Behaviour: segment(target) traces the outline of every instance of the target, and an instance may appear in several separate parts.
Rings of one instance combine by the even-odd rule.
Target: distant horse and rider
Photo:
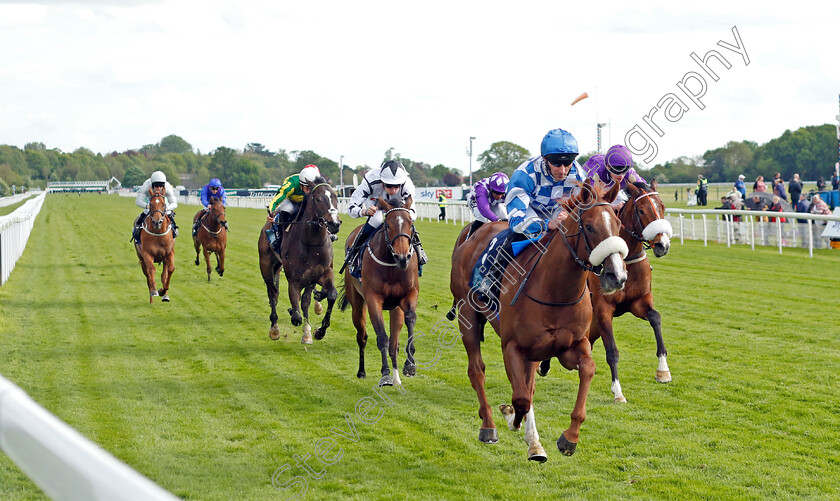
[[[609,204],[617,194],[618,186],[604,193],[600,185],[590,181],[582,185],[578,193],[563,200],[562,207],[568,217],[557,220],[538,236],[538,240],[504,265],[498,280],[498,298],[481,292],[479,288],[469,284],[482,253],[506,225],[501,222],[485,224],[453,252],[450,287],[456,302],[460,330],[469,361],[468,373],[479,400],[479,415],[482,420],[478,440],[490,443],[498,441],[496,428],[484,388],[485,366],[481,354],[484,324],[489,322],[500,337],[505,367],[513,392],[512,405],[502,405],[500,409],[511,430],[519,430],[524,421],[529,460],[545,461],[547,456],[539,440],[532,403],[535,389],[535,375],[539,362],[557,356],[565,368],[578,370],[580,382],[570,425],[557,440],[557,448],[567,456],[575,451],[585,413],[586,399],[595,368],[587,335],[592,315],[592,308],[586,279],[594,272],[598,275],[600,286],[605,292],[621,290],[626,279],[626,271],[623,260],[628,251],[625,243],[619,238],[620,224]]]
[[[304,324],[301,343],[312,344],[313,337],[308,315],[311,298],[316,285],[322,289],[314,292],[316,315],[322,311],[319,301],[326,298],[329,304],[320,326],[314,334],[314,339],[323,339],[330,324],[332,310],[337,297],[337,290],[334,283],[332,238],[339,230],[341,223],[338,213],[338,203],[336,194],[319,173],[307,171],[302,173],[303,179],[299,181],[296,174],[294,182],[303,184],[302,201],[297,214],[290,213],[288,217],[283,217],[278,226],[272,213],[260,232],[258,247],[261,274],[266,285],[271,313],[269,335],[272,340],[280,339],[280,330],[277,324],[278,316],[276,310],[279,292],[279,270],[283,268],[288,284],[291,322],[295,327]],[[268,237],[279,231],[279,245],[274,245]]]
[[[170,301],[168,293],[171,276],[175,269],[174,246],[174,239],[176,235],[176,228],[171,211],[178,205],[172,189],[162,172],[156,171],[142,186],[135,203],[146,210],[135,221],[133,236],[136,252],[148,286],[150,304],[154,297],[160,296],[164,302]],[[161,279],[162,288],[157,289],[155,279],[156,272],[155,263],[162,264]]]
[[[225,208],[220,198],[212,197],[207,208],[198,211],[194,217],[194,224],[196,228],[193,235],[194,246],[196,251],[195,266],[200,265],[199,254],[203,252],[209,282],[212,273],[210,259],[210,253],[215,254],[217,263],[215,269],[219,276],[223,276],[228,226],[225,214]]]

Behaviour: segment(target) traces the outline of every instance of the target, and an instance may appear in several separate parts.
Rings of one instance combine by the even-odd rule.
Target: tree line
[[[100,154],[83,147],[67,154],[56,148],[49,149],[41,142],[29,142],[22,148],[0,144],[0,195],[9,193],[9,185],[45,188],[47,181],[76,181],[117,179],[126,187],[139,186],[154,170],[162,170],[173,184],[192,189],[202,186],[217,176],[227,188],[250,188],[281,184],[286,177],[299,171],[306,165],[315,163],[329,181],[336,185],[340,179],[338,162],[310,150],[268,150],[262,143],[249,143],[241,150],[221,146],[206,155],[194,149],[191,144],[176,134],[161,139],[159,143],[145,145],[138,149]],[[787,180],[796,172],[805,180],[829,177],[837,160],[838,144],[834,125],[825,124],[785,131],[781,136],[761,145],[751,141],[731,141],[721,147],[709,150],[697,157],[681,157],[638,171],[648,180],[655,176],[660,183],[694,182],[701,173],[711,182],[732,182],[742,173],[749,181],[760,175],[770,178],[777,171]],[[467,182],[467,175],[457,169],[440,164],[433,165],[403,156],[392,147],[383,152],[383,160],[398,159],[405,165],[416,186],[452,186]],[[498,141],[477,156],[477,167],[472,176],[474,181],[501,170],[509,175],[532,154],[527,149],[509,141]],[[351,184],[354,173],[360,177],[372,167],[365,165],[352,167],[345,165],[342,172],[344,184]],[[595,152],[590,152],[577,158],[581,164]]]

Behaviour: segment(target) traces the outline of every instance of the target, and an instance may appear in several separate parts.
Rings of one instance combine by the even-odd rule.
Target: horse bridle
[[[644,249],[651,249],[652,247],[651,243],[643,238],[642,234],[644,230],[641,223],[641,218],[639,215],[637,202],[642,199],[654,195],[658,195],[658,192],[654,191],[650,192],[645,192],[634,199],[633,206],[633,221],[631,229],[626,227],[625,228],[631,236],[643,244]],[[656,217],[656,220],[663,219],[660,215],[656,205],[651,201]],[[642,229],[637,233],[636,229],[637,227]]]
[[[223,221],[219,219],[220,215],[216,215],[215,218],[216,221],[219,225],[219,229],[215,232],[206,227],[204,223],[204,219],[202,218],[201,226],[209,233],[213,235],[217,235],[224,229],[229,232],[228,225],[226,220]],[[225,215],[223,211],[221,215]]]
[[[411,212],[408,208],[399,207],[388,210],[383,216],[384,224],[384,239],[394,261],[393,263],[386,263],[375,257],[369,245],[368,248],[368,252],[375,261],[381,265],[386,266],[397,266],[396,258],[396,254],[393,247],[393,243],[400,237],[404,237],[409,239],[410,248],[407,259],[410,260],[414,252],[414,246],[413,246],[415,230],[412,224],[412,234],[400,233],[394,236],[393,239],[389,238],[387,220],[389,214],[396,211],[405,211],[409,213],[409,221]]]
[[[159,209],[154,210],[149,212],[142,226],[143,230],[147,233],[154,236],[161,236],[165,235],[171,231],[172,229],[171,225],[167,225],[167,230],[161,233],[156,233],[151,231],[146,227],[148,222],[153,214],[158,213],[162,215],[164,220],[166,220],[166,212]],[[151,205],[151,200],[157,197],[162,198],[165,206],[166,202],[165,196],[160,194],[156,193],[150,196],[149,202]]]
[[[307,224],[316,224],[321,227],[326,227],[328,221],[323,217],[327,214],[333,215],[334,214],[338,214],[338,210],[330,204],[330,208],[320,213],[316,212],[317,220],[306,221]],[[314,194],[314,191],[319,187],[324,186],[332,192],[331,187],[328,183],[319,183],[313,187],[310,193]]]
[[[596,266],[588,263],[580,258],[576,250],[580,243],[580,239],[577,240],[574,249],[568,241],[568,237],[573,237],[577,235],[582,235],[584,243],[587,253],[591,253],[592,247],[586,234],[583,229],[582,216],[583,213],[597,206],[609,206],[610,204],[606,202],[599,202],[584,208],[578,205],[577,216],[578,232],[567,236],[565,232],[559,230],[567,247],[576,263],[586,271],[590,271],[597,276],[601,276],[604,270],[603,263]]]

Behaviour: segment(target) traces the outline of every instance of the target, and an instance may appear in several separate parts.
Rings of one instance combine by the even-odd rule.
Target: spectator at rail
[[[734,205],[738,209],[743,206],[743,200],[740,192],[734,186],[728,194],[724,197],[731,199]]]
[[[774,180],[773,193],[781,199],[787,201],[787,195],[784,184],[783,180],[780,178]]]
[[[795,211],[798,213],[808,213],[810,205],[807,199],[807,195],[803,193],[799,195],[799,199],[795,205]],[[797,223],[807,223],[807,219],[797,219]]]
[[[827,203],[821,199],[820,194],[814,194],[811,200],[811,204],[809,207],[808,212],[812,214],[830,215],[831,213],[830,209]],[[825,224],[825,221],[816,221],[814,223]]]
[[[443,220],[444,222],[446,219],[446,202],[447,198],[446,197],[442,190],[441,191],[439,197],[439,208],[440,212],[438,217],[439,221]]]
[[[743,174],[740,174],[734,184],[734,189],[740,193],[742,200],[746,198],[746,189],[744,181],[745,177]]]
[[[749,210],[758,211],[766,211],[768,206],[768,205],[764,199],[758,195],[753,195],[752,200],[752,205],[753,207]]]
[[[825,191],[826,185],[826,181],[825,181],[823,176],[820,176],[817,181],[817,191],[821,192]]]
[[[832,188],[832,190],[836,190],[834,191],[840,190],[840,167],[835,167],[835,170],[830,180]]]
[[[789,181],[788,190],[790,194],[790,200],[792,204],[798,203],[803,186],[798,173],[794,173],[793,178]]]
[[[480,180],[474,184],[467,198],[467,202],[475,218],[467,238],[485,223],[501,220],[507,220],[507,214],[504,197],[509,179],[507,175],[502,172],[496,172],[491,176]]]
[[[781,198],[778,196],[773,196],[772,203],[766,210],[770,211],[779,212],[783,212],[783,207],[781,203]],[[776,222],[776,217],[771,217],[769,222]],[[786,222],[784,217],[779,218],[781,222]],[[781,180],[777,184],[781,184]]]
[[[766,192],[766,184],[762,175],[757,176],[757,177],[753,187],[753,191],[756,192]]]

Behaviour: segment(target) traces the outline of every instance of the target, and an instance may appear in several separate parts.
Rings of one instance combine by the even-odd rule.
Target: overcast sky
[[[538,155],[540,140],[547,130],[561,126],[576,135],[582,153],[596,150],[596,123],[604,122],[604,150],[637,126],[658,148],[636,158],[655,164],[683,155],[692,156],[734,140],[765,142],[792,128],[836,122],[840,89],[840,4],[833,2],[751,2],[749,8],[730,1],[675,2],[443,1],[402,2],[289,0],[199,1],[90,0],[25,2],[0,0],[0,144],[24,145],[35,140],[67,152],[83,146],[102,153],[136,148],[175,133],[205,154],[220,146],[242,149],[248,142],[260,142],[271,150],[308,150],[350,165],[378,165],[390,146],[406,158],[468,170],[469,136],[475,136],[473,161],[495,141],[512,141]],[[717,82],[690,57],[693,52],[701,59],[715,49],[730,67],[713,58],[708,62]],[[660,129],[661,138],[644,118],[657,104],[662,108],[648,120]],[[591,96],[572,107],[570,102],[584,91]],[[637,132],[634,147],[641,152],[645,139]],[[705,94],[695,102],[685,92],[699,94],[705,83]]]

